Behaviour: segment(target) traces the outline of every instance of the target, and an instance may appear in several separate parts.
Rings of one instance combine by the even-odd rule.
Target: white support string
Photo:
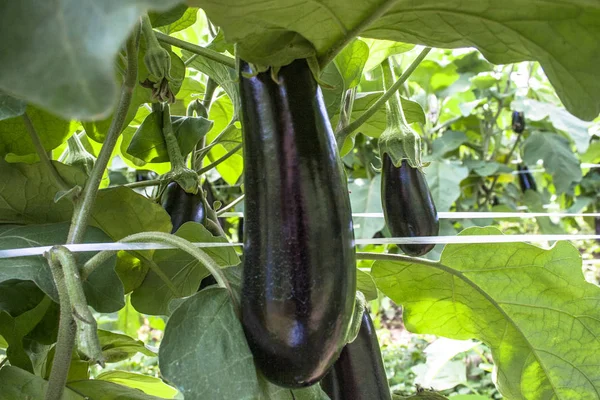
[[[475,235],[453,236],[435,236],[408,238],[383,238],[377,239],[371,238],[355,239],[357,245],[380,244],[474,244],[497,243],[516,243],[525,242],[544,243],[556,241],[575,241],[600,239],[600,235],[529,235]],[[145,243],[96,243],[63,245],[73,252],[96,252],[106,250],[144,250],[167,249],[175,249],[175,246],[147,242]],[[42,255],[49,250],[52,246],[35,247],[0,250],[0,259],[17,257]],[[198,242],[192,244],[198,248],[218,247],[241,247],[243,243],[230,243]]]
[[[438,218],[443,219],[506,219],[511,218],[525,219],[542,217],[559,218],[588,217],[600,217],[600,213],[564,213],[556,212],[552,213],[532,212],[447,212],[438,212]],[[356,218],[384,218],[383,213],[353,213],[352,216]],[[244,212],[225,212],[220,215],[220,217],[244,217]]]

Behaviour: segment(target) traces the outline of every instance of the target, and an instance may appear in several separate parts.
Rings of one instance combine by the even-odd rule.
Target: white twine
[[[475,244],[498,243],[511,243],[530,242],[541,243],[557,241],[576,241],[600,239],[600,235],[530,235],[475,235],[453,236],[437,236],[406,238],[382,238],[376,239],[372,238],[356,239],[354,243],[358,245],[379,244]],[[142,250],[175,249],[175,246],[149,242],[139,243],[94,243],[62,245],[73,252],[96,252],[106,250]],[[0,259],[28,256],[39,256],[50,250],[52,246],[35,247],[0,250]],[[198,248],[230,247],[241,247],[243,243],[228,243],[198,242],[192,244]]]

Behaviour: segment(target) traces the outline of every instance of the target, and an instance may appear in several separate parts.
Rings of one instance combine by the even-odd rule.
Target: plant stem
[[[213,96],[217,88],[218,88],[218,84],[212,78],[208,77],[205,89],[205,94],[202,103],[208,113],[212,102]]]
[[[75,342],[76,328],[76,324],[71,310],[71,306],[64,278],[63,271],[58,262],[47,255],[49,265],[59,295],[60,315],[57,342],[55,348],[55,353],[45,398],[47,400],[60,400],[63,394],[66,382],[71,359],[72,352]]]
[[[78,349],[89,358],[92,362],[98,362],[103,365],[103,360],[102,351],[97,334],[97,324],[95,319],[89,309],[83,288],[76,261],[74,255],[66,248],[62,246],[55,246],[46,254],[49,262],[59,265],[62,269],[64,283],[70,305],[70,309],[75,319],[77,328],[78,342]]]
[[[237,198],[230,203],[220,209],[216,214],[217,216],[221,216],[224,213],[229,209],[234,207],[242,201],[244,200],[245,196],[243,193],[242,195]]]
[[[361,21],[359,24],[349,31],[344,30],[344,36],[323,55],[319,59],[319,65],[322,70],[330,63],[341,50],[364,31],[369,26],[376,21],[394,6],[399,0],[386,0],[383,4],[379,5],[377,9],[370,13],[369,13],[368,17]]]
[[[33,143],[37,153],[40,160],[46,167],[50,172],[54,180],[58,186],[61,191],[68,191],[71,189],[64,181],[52,163],[45,150],[38,134],[31,120],[25,111],[25,113],[22,116],[26,128],[28,132]]]
[[[396,82],[368,109],[358,118],[353,122],[343,129],[336,133],[336,137],[337,143],[341,143],[343,144],[346,137],[365,123],[370,118],[391,98],[423,60],[432,49],[428,47],[422,50],[421,52]]]
[[[217,160],[210,164],[198,170],[198,174],[200,175],[208,171],[217,166],[226,160],[240,149],[242,148],[243,144],[240,143],[233,148],[224,155]]]
[[[138,188],[150,186],[157,186],[161,183],[161,179],[156,179],[152,180],[128,183],[121,186],[124,186],[130,188]]]
[[[171,169],[176,173],[183,170],[185,167],[185,160],[181,153],[181,151],[174,132],[171,121],[170,108],[168,104],[164,104],[163,109],[162,120],[163,122],[162,131],[165,141],[171,165]]]
[[[90,219],[94,202],[99,189],[103,174],[111,158],[113,150],[116,145],[119,136],[122,130],[131,101],[134,88],[137,83],[138,61],[139,29],[138,27],[135,32],[131,34],[126,44],[127,66],[127,71],[122,85],[119,104],[111,122],[106,138],[95,164],[83,190],[82,196],[76,202],[67,243],[79,243],[82,241]]]
[[[233,69],[236,67],[234,59],[212,50],[199,46],[193,44],[167,35],[157,31],[154,31],[156,37],[158,41],[169,44],[188,51],[224,65]]]
[[[141,18],[141,26],[142,32],[146,40],[147,48],[156,47],[161,47],[156,37],[150,20],[148,14],[143,14]]]

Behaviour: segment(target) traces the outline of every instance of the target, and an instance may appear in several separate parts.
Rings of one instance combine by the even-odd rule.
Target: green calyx
[[[399,94],[397,92],[386,102],[387,114],[387,127],[379,139],[379,146],[381,158],[386,152],[390,157],[394,166],[399,167],[405,159],[409,165],[414,168],[422,169],[423,165],[421,158],[421,140],[419,134],[412,129],[406,121]],[[384,81],[384,85],[387,91],[392,86],[395,80],[392,66],[388,58],[382,64],[382,69]]]
[[[75,133],[67,140],[68,150],[68,155],[65,161],[65,163],[69,165],[76,166],[84,170],[87,176],[89,176],[93,168],[96,158],[91,154],[87,151],[81,142],[77,134]]]

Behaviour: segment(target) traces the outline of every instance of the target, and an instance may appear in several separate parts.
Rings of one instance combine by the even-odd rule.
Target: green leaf
[[[133,0],[106,2],[62,0],[58,2],[41,4],[34,0],[26,0],[16,3],[5,3],[0,13],[0,35],[3,39],[0,45],[0,89],[67,119],[89,120],[103,118],[109,115],[116,101],[117,93],[113,70],[116,56],[134,26],[139,23],[139,17],[150,8],[165,10],[179,2],[175,0]]]
[[[557,194],[566,193],[572,193],[574,185],[582,180],[582,174],[579,161],[571,149],[567,139],[557,134],[546,132],[534,132],[523,144],[523,158],[526,163],[530,165],[535,165],[541,159],[547,172],[552,175]]]
[[[361,270],[357,270],[357,290],[363,293],[367,301],[375,300],[378,296],[377,287],[373,279],[370,274]]]
[[[40,303],[40,302],[44,296],[43,292],[31,281],[11,280],[0,282],[0,312],[4,311],[13,317],[18,316],[24,312],[30,310]]]
[[[358,2],[349,7],[347,1],[329,0],[307,4],[299,0],[285,0],[278,3],[278,7],[271,7],[269,1],[247,2],[240,0],[232,2],[208,2],[193,0],[189,4],[201,6],[211,20],[224,29],[228,41],[237,42],[241,57],[253,63],[284,65],[298,56],[296,49],[288,45],[292,37],[302,37],[304,45],[312,44],[320,57],[348,39],[354,31],[368,22],[368,28],[359,34],[363,37],[413,43],[442,48],[457,48],[474,47],[480,50],[487,60],[496,64],[505,64],[528,60],[538,60],[567,109],[579,117],[588,120],[595,118],[600,111],[600,82],[597,78],[597,67],[600,63],[600,43],[596,39],[600,34],[600,8],[596,3],[587,1],[551,3],[541,0],[513,0],[501,4],[488,0],[466,3],[459,0],[428,0],[410,3],[404,2]],[[231,18],[231,9],[236,9],[236,18]],[[266,56],[277,52],[277,59]]]
[[[350,193],[351,208],[354,213],[382,213],[381,198],[381,175],[377,174],[372,180],[357,179],[348,185],[348,189]],[[356,238],[371,238],[377,232],[385,227],[385,222],[383,218],[354,217],[354,230]]]
[[[125,305],[118,313],[116,324],[116,329],[131,337],[138,337],[138,331],[144,323],[144,319],[142,315],[133,307],[130,300],[130,296],[126,296],[126,300]]]
[[[0,333],[8,343],[7,356],[12,366],[21,368],[34,373],[34,366],[25,348],[23,340],[26,335],[32,331],[35,327],[43,318],[52,302],[49,297],[44,297],[38,305],[16,317],[13,317],[5,311],[0,311]],[[50,347],[46,347],[46,352]]]
[[[0,121],[11,118],[15,117],[20,116],[25,113],[27,104],[23,101],[15,98],[4,93],[0,92]]]
[[[148,163],[154,163],[169,162],[169,157],[162,130],[162,112],[153,112],[145,118],[142,124],[136,131],[127,149],[127,153]],[[183,117],[175,116],[171,118],[173,128],[182,156],[185,157],[190,153],[201,138],[205,136],[212,126],[212,122],[202,117]]]
[[[0,400],[31,399],[44,399],[48,382],[42,378],[24,370],[13,366],[5,366],[0,371]],[[60,400],[86,400],[82,396],[67,388]]]
[[[148,16],[151,22],[153,28],[161,27],[172,24],[181,18],[185,13],[188,9],[187,5],[183,4],[178,4],[173,7],[165,11],[161,12],[149,12]]]
[[[432,60],[423,60],[411,75],[410,79],[416,83],[427,92],[442,92],[446,89],[450,88],[453,84],[459,80],[460,76],[456,71],[457,67],[454,63],[445,64]],[[451,95],[451,93],[443,93],[447,96],[439,96],[444,97]]]
[[[253,358],[245,338],[241,324],[238,319],[226,290],[219,288],[211,287],[201,291],[189,298],[174,311],[168,322],[159,352],[159,364],[161,372],[165,379],[179,389],[187,400],[204,399],[225,399],[254,400],[259,389]]]
[[[238,78],[235,70],[220,63],[198,56],[191,61],[188,66],[193,68],[213,79],[225,92],[229,98],[233,108],[232,118],[237,118],[240,107],[240,100]],[[182,55],[187,58],[191,58],[194,54],[190,52],[183,50]]]
[[[116,333],[104,330],[98,330],[98,336],[104,358],[107,363],[113,363],[129,359],[139,352],[148,356],[156,356],[156,354],[150,350],[146,348],[143,342],[132,338],[126,335]]]
[[[404,53],[414,48],[414,44],[401,43],[399,42],[385,40],[367,39],[362,38],[362,41],[366,43],[369,49],[369,57],[364,67],[364,71],[369,71],[377,67],[386,59],[393,55]]]
[[[95,378],[98,380],[106,381],[141,390],[145,393],[154,395],[170,399],[174,398],[178,391],[164,383],[161,379],[146,375],[123,371],[108,371],[102,373]]]
[[[61,145],[73,131],[70,122],[57,117],[44,111],[28,105],[26,111],[40,139],[45,150],[49,151]],[[36,151],[28,131],[25,126],[24,120],[22,116],[5,119],[0,118],[0,157],[9,153],[13,153],[19,155],[25,155],[37,152]]]
[[[334,61],[343,78],[345,89],[351,89],[357,86],[360,82],[365,64],[369,56],[369,48],[367,44],[361,40],[355,39],[346,46],[336,57]]]
[[[476,160],[465,160],[464,164],[469,170],[473,171],[481,177],[485,177],[493,175],[497,173],[501,173],[512,174],[513,170],[505,165],[494,161]]]
[[[338,68],[335,63],[330,63],[321,71],[321,75],[319,76],[319,80],[327,85],[321,87],[326,108],[329,116],[333,116],[337,114],[336,122],[331,124],[334,128],[339,118],[339,115],[342,99],[346,91],[344,80]]]
[[[197,291],[203,278],[209,275],[208,270],[195,258],[187,253],[180,250],[158,250],[154,253],[153,260],[161,271],[173,284],[177,292],[175,293],[167,286],[161,277],[154,270],[149,270],[142,284],[133,292],[131,299],[133,306],[142,313],[154,315],[168,315],[168,303],[175,298],[190,296]],[[187,222],[180,227],[176,235],[192,242],[208,242],[227,243],[227,238],[213,236],[203,225],[193,222]],[[233,266],[239,264],[240,260],[233,247],[202,248],[220,267]]]
[[[597,376],[597,366],[600,361],[600,342],[596,339],[600,333],[600,310],[597,305],[600,301],[600,288],[585,281],[581,268],[581,256],[578,249],[567,242],[559,242],[550,249],[543,249],[526,243],[468,244],[448,244],[444,250],[439,263],[427,263],[396,261],[375,261],[371,272],[380,290],[404,308],[404,323],[411,332],[433,334],[459,340],[475,338],[490,346],[498,372],[498,386],[504,396],[511,399],[572,398],[594,398],[600,389],[600,382],[592,377]],[[501,233],[497,228],[467,228],[462,235],[496,235]]]
[[[210,144],[226,129],[230,129],[227,133],[219,139],[219,144],[214,145],[210,150],[207,157],[209,162],[214,162],[241,143],[241,130],[238,125],[229,125],[237,118],[235,114],[236,111],[229,97],[225,96],[221,96],[211,105],[209,117],[214,123],[212,128],[206,136],[206,145]],[[238,151],[216,167],[217,170],[221,176],[228,184],[233,185],[237,183],[243,171],[243,151],[240,147]]]
[[[459,148],[463,144],[468,142],[468,138],[464,132],[448,130],[449,131],[444,132],[443,135],[437,138],[433,141],[432,148],[432,153],[425,158],[428,160],[441,160],[444,155]]]
[[[424,169],[425,174],[437,211],[440,212],[449,211],[454,202],[461,194],[460,182],[468,176],[468,168],[445,161],[442,162],[434,161]]]
[[[85,400],[89,399],[98,400],[122,400],[163,400],[163,398],[147,394],[138,389],[125,386],[102,380],[96,379],[94,380],[88,380],[69,382],[67,387],[85,396]]]
[[[556,129],[564,132],[571,137],[575,144],[579,153],[585,153],[589,146],[591,136],[589,130],[592,124],[581,120],[573,115],[563,108],[550,103],[546,103],[530,99],[520,99],[512,102],[511,107],[512,109],[524,112],[527,119],[534,121],[540,121],[548,117],[552,124]]]
[[[94,271],[83,284],[85,294],[89,305],[99,312],[114,312],[123,307],[123,287],[114,270],[116,258],[112,257]],[[69,223],[56,223],[58,224],[17,226],[5,225],[0,225],[0,249],[17,249],[38,246],[48,246],[66,243],[69,230]],[[0,282],[15,279],[32,281],[58,304],[58,295],[46,260],[41,256],[30,256],[0,259]],[[103,232],[96,228],[90,226],[86,232],[83,243],[103,243],[112,241]],[[80,265],[87,261],[93,254],[83,253],[77,257]]]
[[[62,198],[58,203],[54,203],[54,198],[59,189],[51,174],[43,164],[8,164],[0,158],[0,182],[11,182],[11,185],[0,186],[0,223],[28,224],[70,221],[73,211],[72,203]],[[99,227],[115,241],[134,233],[148,231],[170,232],[172,228],[170,218],[160,205],[126,187],[119,187],[99,190],[92,213],[91,225]],[[59,173],[68,184],[84,186],[86,176],[79,168],[56,162],[52,162]]]
[[[582,163],[597,163],[600,159],[600,141],[595,141],[590,144],[590,145],[586,152],[580,156],[580,159]]]

